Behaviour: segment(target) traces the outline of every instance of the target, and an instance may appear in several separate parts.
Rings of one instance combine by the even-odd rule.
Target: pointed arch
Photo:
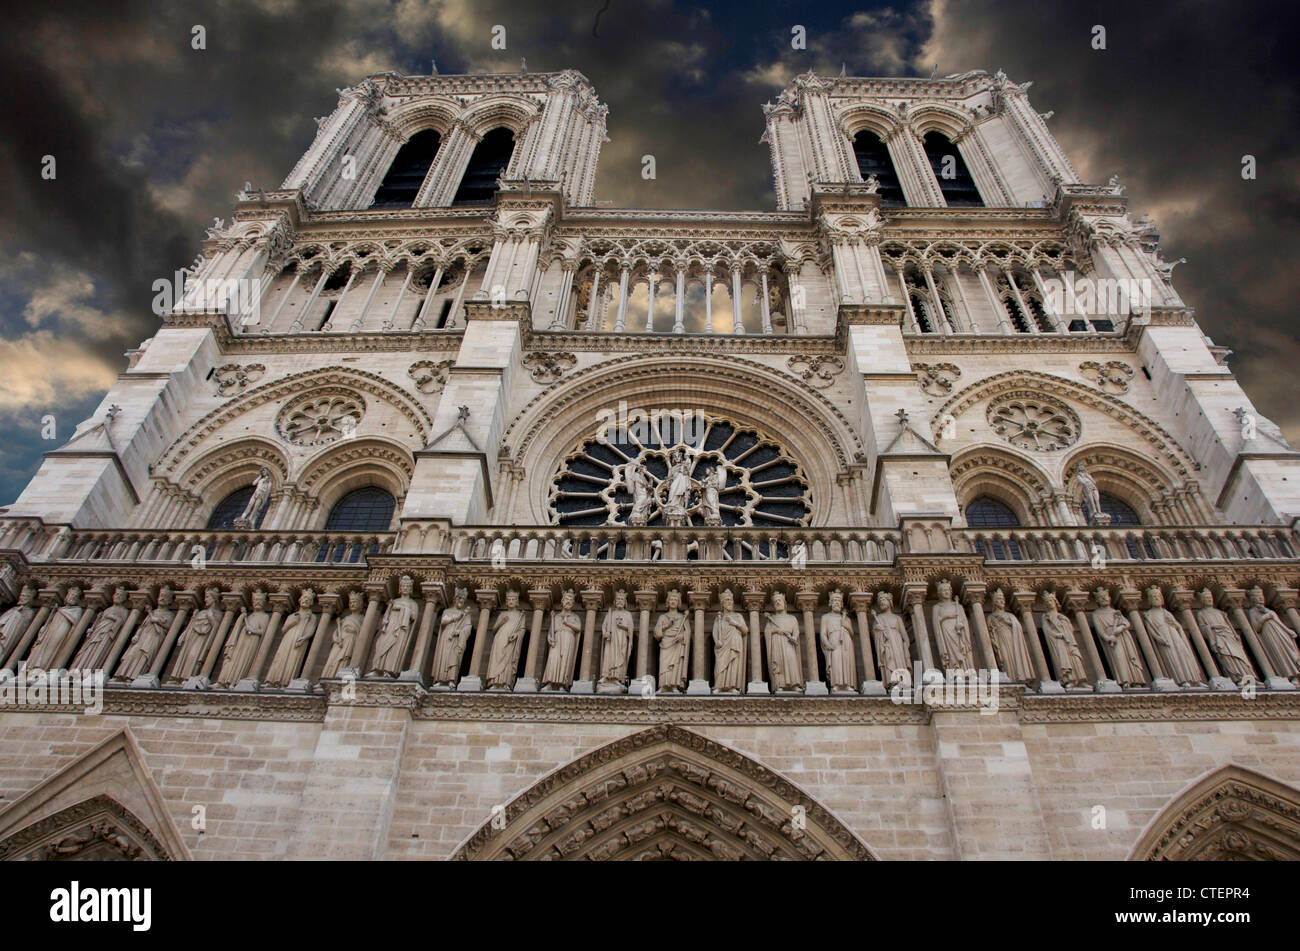
[[[162,795],[144,763],[140,750],[128,729],[121,729],[0,811],[0,860],[69,858],[107,860],[187,860],[191,857],[172,820]]]
[[[1151,821],[1130,854],[1130,860],[1153,861],[1220,860],[1300,860],[1300,790],[1247,768],[1230,764],[1199,778]]]
[[[494,829],[490,820],[463,842],[451,857],[456,860],[875,860],[875,856],[861,839],[817,801],[784,777],[738,751],[681,727],[661,725],[603,745],[547,775],[503,807],[504,828]]]

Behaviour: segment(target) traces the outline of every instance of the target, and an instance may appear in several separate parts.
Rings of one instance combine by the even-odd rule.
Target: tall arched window
[[[324,529],[330,531],[363,532],[378,532],[387,531],[391,524],[396,504],[393,495],[382,488],[371,486],[350,491],[339,500],[331,510]]]
[[[452,205],[474,205],[491,203],[497,188],[496,181],[508,165],[514,148],[514,135],[508,128],[499,127],[486,133],[474,149],[453,201]]]
[[[864,182],[872,175],[876,176],[880,184],[879,192],[882,206],[905,206],[905,198],[886,145],[875,133],[869,130],[862,130],[854,136],[853,147],[859,172]]]
[[[233,491],[220,501],[213,510],[205,526],[206,530],[229,530],[234,528],[234,521],[243,511],[254,491],[253,485],[249,485]],[[264,506],[261,512],[254,513],[254,528],[259,528],[268,506]]]
[[[909,302],[920,333],[936,333],[942,317],[935,314],[928,287],[918,269],[909,267],[904,271],[904,281],[907,288]]]
[[[1003,502],[987,496],[980,496],[969,503],[965,509],[965,518],[969,528],[1020,528],[1020,521],[1015,512]],[[1005,548],[1001,540],[993,539],[991,543],[992,558],[1001,560],[1009,558],[1019,560],[1022,556],[1017,541],[1009,540]],[[982,540],[976,540],[975,547],[977,552],[987,557],[988,553]]]
[[[440,135],[432,129],[416,133],[400,148],[382,183],[379,187],[370,206],[372,208],[402,208],[411,207],[432,164],[440,144]]]
[[[923,146],[948,207],[983,207],[984,203],[957,147],[942,132],[932,131],[924,135]]]

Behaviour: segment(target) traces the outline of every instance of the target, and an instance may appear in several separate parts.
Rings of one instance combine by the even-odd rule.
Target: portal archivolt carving
[[[490,820],[462,844],[452,858],[460,860],[873,860],[874,856],[850,830],[802,790],[745,755],[691,731],[673,726],[659,726],[610,743],[555,771],[505,806],[503,827],[495,830]]]
[[[167,861],[171,859],[165,848],[140,820],[109,796],[99,795],[37,822],[0,842],[0,861]]]

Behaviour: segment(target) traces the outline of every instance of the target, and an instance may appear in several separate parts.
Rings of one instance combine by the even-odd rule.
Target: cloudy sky
[[[1300,295],[1300,271],[1292,261],[1300,199],[1295,38],[1299,16],[1292,4],[1200,2],[1114,4],[928,0],[879,6],[797,2],[692,4],[681,0],[560,2],[477,0],[296,0],[86,3],[47,0],[10,7],[0,37],[0,69],[7,102],[0,109],[0,153],[6,185],[0,215],[0,503],[11,501],[37,468],[41,453],[64,441],[126,364],[121,353],[154,333],[151,284],[191,261],[212,217],[229,217],[234,193],[245,180],[269,188],[281,182],[337,100],[335,90],[377,71],[497,72],[579,68],[610,107],[609,142],[602,154],[596,197],[624,207],[774,208],[760,108],[798,72],[879,76],[942,75],[980,67],[1034,83],[1031,96],[1086,182],[1101,182],[1119,172],[1135,213],[1151,213],[1160,226],[1166,259],[1186,256],[1175,283],[1213,338],[1236,351],[1231,364],[1259,407],[1300,445],[1300,351],[1292,311]],[[657,179],[639,178],[643,154],[656,155]],[[1242,180],[1243,155],[1256,156],[1258,177]],[[794,25],[806,27],[807,50],[790,47]],[[42,418],[54,416],[57,440],[42,440]],[[506,27],[506,50],[490,47],[495,25]],[[1105,27],[1106,50],[1091,48],[1097,25]],[[193,49],[194,26],[204,27],[206,49]],[[53,180],[41,176],[46,155],[55,157]]]

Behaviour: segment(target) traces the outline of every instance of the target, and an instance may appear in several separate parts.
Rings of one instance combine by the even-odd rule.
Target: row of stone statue
[[[37,608],[35,588],[25,587],[16,604],[0,615],[0,663],[11,669],[103,669],[117,682],[143,686],[171,683],[253,690],[260,685],[305,689],[312,680],[343,675],[422,679],[426,670],[433,689],[622,693],[653,683],[659,692],[719,693],[840,693],[877,692],[911,677],[914,662],[947,671],[997,667],[1009,681],[1039,682],[1045,689],[1209,684],[1221,687],[1261,678],[1277,688],[1300,682],[1299,615],[1286,605],[1289,627],[1255,586],[1244,601],[1227,596],[1221,609],[1208,589],[1198,593],[1196,610],[1184,593],[1175,616],[1157,585],[1147,589],[1147,609],[1139,611],[1134,593],[1123,610],[1113,606],[1109,589],[1098,587],[1088,614],[1082,591],[1066,595],[1072,617],[1062,611],[1055,592],[1012,592],[1020,616],[1008,610],[1004,590],[968,599],[964,608],[947,580],[940,580],[927,618],[922,597],[910,596],[908,617],[897,614],[889,591],[849,593],[830,592],[819,620],[813,614],[821,599],[816,592],[796,592],[799,614],[789,612],[784,592],[743,592],[745,615],[730,590],[711,592],[670,590],[651,627],[657,592],[635,591],[638,619],[629,607],[627,591],[617,589],[597,631],[594,622],[606,599],[602,591],[582,591],[583,615],[573,589],[563,592],[544,635],[541,628],[550,592],[530,592],[531,622],[518,591],[508,590],[498,609],[495,592],[478,592],[477,626],[465,587],[438,613],[441,599],[427,594],[423,611],[408,575],[380,614],[381,597],[352,591],[343,610],[340,596],[303,589],[293,611],[289,595],[255,590],[248,610],[239,594],[210,587],[202,592],[202,605],[191,608],[164,585],[152,607],[146,593],[117,588],[103,609],[84,606],[81,588],[69,587],[61,601]],[[706,611],[715,611],[708,635],[703,625]]]

